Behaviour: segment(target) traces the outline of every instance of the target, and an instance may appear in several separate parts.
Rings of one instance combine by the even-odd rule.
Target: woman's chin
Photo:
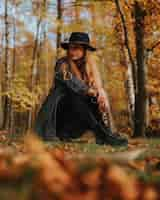
[[[72,60],[75,61],[80,59],[81,58],[73,57]]]
[[[83,57],[72,57],[70,58],[74,61],[81,59]]]

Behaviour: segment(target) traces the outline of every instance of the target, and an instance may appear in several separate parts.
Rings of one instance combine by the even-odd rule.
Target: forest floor
[[[159,199],[160,175],[160,138],[147,138],[129,139],[129,143],[128,147],[115,147],[108,145],[99,145],[95,144],[95,139],[90,135],[85,135],[81,138],[72,140],[72,142],[64,142],[57,140],[56,141],[44,142],[40,140],[32,134],[28,134],[26,137],[7,139],[7,137],[1,136],[0,141],[0,199],[5,200],[12,198],[12,200],[27,200],[31,199],[38,200],[64,200],[78,200],[83,198],[85,200],[95,200],[112,199],[120,199],[132,200],[143,199],[150,200]]]

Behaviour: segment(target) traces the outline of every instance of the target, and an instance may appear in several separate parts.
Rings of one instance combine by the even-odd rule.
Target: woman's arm
[[[103,86],[99,70],[97,69],[97,65],[95,60],[93,58],[93,61],[91,57],[89,60],[88,58],[88,63],[90,66],[91,74],[93,79],[93,83],[95,87],[96,87],[98,91],[102,89],[103,87]]]
[[[98,69],[97,68],[96,62],[93,58],[93,60],[89,59],[91,60],[88,60],[88,62],[91,68],[91,72],[93,77],[93,84],[94,86],[97,90],[98,94],[98,99],[97,99],[99,104],[100,110],[106,110],[104,109],[109,108],[109,104],[107,95],[103,87],[103,85],[100,73]]]

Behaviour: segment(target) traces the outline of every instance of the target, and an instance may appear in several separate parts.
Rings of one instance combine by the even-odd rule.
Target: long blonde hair
[[[92,86],[97,88],[98,87],[102,87],[102,84],[99,70],[98,69],[98,60],[97,56],[93,52],[87,51],[86,52],[85,58],[86,62],[84,68],[85,71],[87,76],[87,82],[89,86]],[[70,59],[69,60],[69,61],[71,65],[72,69],[72,73],[76,75],[77,77],[83,81],[85,80],[82,80],[82,77],[81,73],[75,63]]]

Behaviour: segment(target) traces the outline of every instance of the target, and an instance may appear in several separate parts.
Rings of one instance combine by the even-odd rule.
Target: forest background
[[[160,136],[160,0],[0,0],[0,187],[0,199],[41,200],[63,199],[68,200],[82,199],[91,200],[113,199],[134,200],[159,200],[160,176],[160,138],[152,138]],[[88,138],[81,138],[71,142],[54,141],[43,142],[34,135],[30,134],[37,114],[42,104],[54,83],[54,68],[57,59],[66,53],[60,46],[60,42],[68,39],[72,31],[83,31],[89,33],[91,42],[98,50],[92,55],[97,61],[103,84],[110,103],[110,114],[115,130],[128,135],[129,143],[127,147],[113,147],[109,145],[97,145]],[[146,136],[152,136],[149,140]]]

